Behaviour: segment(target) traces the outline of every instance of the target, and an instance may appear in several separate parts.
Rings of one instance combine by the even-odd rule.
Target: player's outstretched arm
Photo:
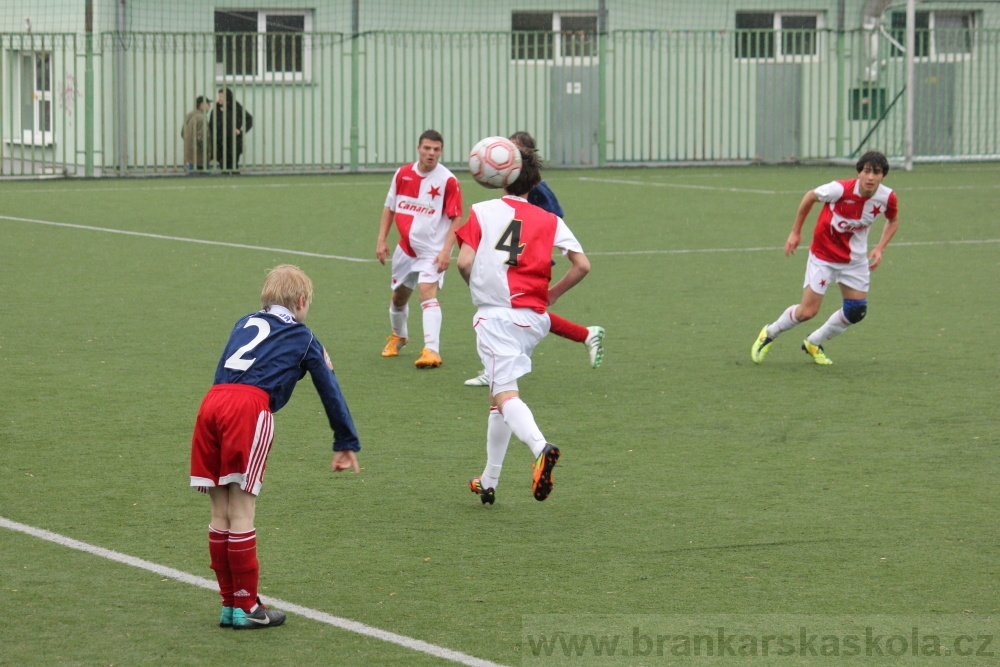
[[[388,249],[387,240],[392,223],[394,219],[394,214],[392,210],[384,206],[381,218],[379,232],[376,249],[376,258],[384,265],[385,261],[388,256]]]
[[[582,280],[589,273],[591,266],[589,260],[583,252],[569,251],[567,257],[571,263],[571,267],[563,277],[554,285],[549,290],[549,305],[554,304],[557,299]]]
[[[784,252],[787,257],[793,254],[801,242],[801,231],[805,221],[813,206],[819,199],[814,190],[810,190],[804,196],[799,205],[796,216],[792,229],[785,243]]]
[[[331,465],[332,472],[338,472],[353,468],[354,474],[359,474],[360,468],[355,452],[351,450],[342,450],[334,453],[333,459]]]
[[[884,250],[895,234],[898,228],[899,223],[898,218],[891,220],[887,220],[880,239],[877,245],[873,248],[869,254],[869,264],[870,270],[875,270],[881,263]]]
[[[446,237],[444,245],[442,249],[435,258],[435,263],[440,273],[445,271],[450,267],[452,250],[456,242],[456,237],[455,233],[458,228],[462,226],[463,221],[461,216],[457,216],[452,218]]]

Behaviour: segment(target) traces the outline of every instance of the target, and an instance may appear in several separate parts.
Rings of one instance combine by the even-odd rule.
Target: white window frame
[[[32,63],[31,71],[32,83],[32,129],[23,129],[24,119],[22,119],[22,130],[21,143],[26,145],[43,146],[52,145],[54,121],[53,112],[54,108],[53,81],[53,57],[51,51],[20,51],[18,63],[19,76],[24,77],[24,59],[30,59]],[[48,84],[48,90],[40,89],[38,85],[41,56],[47,56],[48,72],[44,79]],[[24,101],[22,98],[22,114]],[[48,130],[41,129],[47,126]],[[24,90],[22,80],[22,91]]]
[[[584,17],[593,18],[596,24],[598,17],[596,12],[582,11],[552,11],[552,24],[550,29],[553,34],[552,49],[552,58],[515,58],[511,61],[518,64],[533,64],[567,66],[595,66],[599,60],[598,55],[584,56],[563,56],[562,51],[563,44],[562,25],[562,18],[567,17]],[[511,14],[536,13],[531,11],[515,11]],[[595,52],[599,37],[595,27]]]
[[[293,10],[247,9],[241,8],[233,11],[257,12],[257,35],[255,41],[256,71],[252,74],[225,74],[221,69],[223,64],[216,62],[216,74],[215,78],[217,83],[236,83],[311,82],[311,35],[313,28],[313,10]],[[302,36],[302,72],[275,72],[266,70],[267,18],[275,16],[302,16],[304,25]],[[222,7],[214,11],[223,11]]]
[[[775,52],[773,57],[748,56],[736,57],[736,60],[743,62],[807,63],[819,62],[824,49],[824,21],[825,13],[821,11],[778,11],[754,10],[746,13],[773,14],[772,26]],[[815,53],[809,54],[783,54],[782,19],[785,17],[815,17],[816,21],[815,36]]]
[[[599,59],[597,55],[585,56],[563,56],[562,51],[563,42],[562,25],[562,18],[567,17],[591,17],[595,20],[594,43],[594,50],[597,51],[597,44],[599,37],[597,33],[597,12],[553,12],[553,21],[554,41],[553,48],[554,64],[558,66],[576,66],[585,67],[597,65]]]
[[[977,36],[976,27],[979,21],[976,10],[958,10],[948,9],[946,10],[920,10],[916,14],[928,14],[928,55],[915,55],[914,61],[922,63],[933,62],[960,62],[974,59],[977,49]],[[971,36],[970,52],[948,52],[940,54],[937,51],[936,26],[936,17],[941,14],[968,16],[971,20],[968,30]],[[891,50],[892,57],[899,59],[905,58],[905,44],[898,42],[890,36],[890,40],[895,48]],[[900,27],[890,27],[890,31],[900,31]]]

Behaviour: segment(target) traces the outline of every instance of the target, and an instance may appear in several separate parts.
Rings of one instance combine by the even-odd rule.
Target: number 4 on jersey
[[[522,221],[514,218],[503,233],[495,247],[495,249],[508,253],[508,258],[504,264],[514,267],[518,266],[518,258],[520,254],[524,252],[524,245],[520,243],[520,237]]]

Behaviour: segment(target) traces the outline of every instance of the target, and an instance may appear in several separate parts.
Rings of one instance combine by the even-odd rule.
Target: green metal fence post
[[[838,0],[838,20],[836,36],[837,82],[836,103],[835,154],[840,155],[845,151],[844,136],[845,92],[844,64],[845,52],[845,0]]]
[[[359,94],[359,42],[360,38],[359,29],[359,0],[353,0],[352,6],[351,67],[351,98],[350,153],[350,170],[356,172],[359,168]]]
[[[598,94],[598,135],[597,139],[598,155],[598,166],[605,166],[606,160],[606,100],[605,87],[606,83],[607,35],[607,19],[606,0],[599,0],[598,5]]]
[[[94,56],[93,39],[93,0],[86,0],[85,19],[85,78],[84,85],[85,107],[84,134],[84,175],[89,178],[94,176],[94,83],[93,60]]]

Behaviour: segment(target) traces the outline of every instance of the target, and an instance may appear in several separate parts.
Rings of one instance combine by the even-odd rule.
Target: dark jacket
[[[239,155],[243,153],[244,135],[251,130],[253,123],[252,115],[243,108],[241,104],[235,101],[232,90],[226,89],[224,93],[226,101],[223,109],[217,102],[213,111],[211,125],[213,129],[217,156],[228,155]],[[236,128],[240,130],[240,134],[235,133]]]

